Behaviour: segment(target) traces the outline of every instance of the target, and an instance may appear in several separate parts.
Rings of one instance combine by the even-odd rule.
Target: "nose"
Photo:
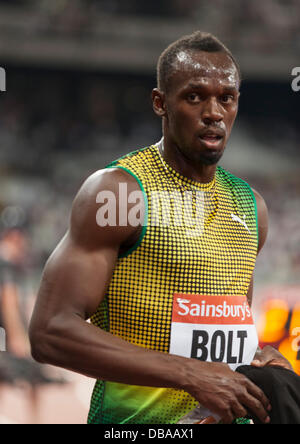
[[[220,108],[220,104],[218,102],[216,98],[212,97],[205,102],[202,112],[202,118],[205,124],[209,124],[222,121],[223,119],[223,115]]]

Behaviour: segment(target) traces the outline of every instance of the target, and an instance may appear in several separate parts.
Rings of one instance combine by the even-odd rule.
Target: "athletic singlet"
[[[199,297],[199,307],[218,296],[219,309],[226,311],[233,296],[246,298],[256,261],[258,242],[257,211],[255,198],[251,189],[247,183],[218,166],[214,178],[210,183],[202,184],[182,176],[163,161],[155,144],[126,155],[107,166],[121,168],[136,178],[144,195],[144,200],[147,208],[144,225],[138,242],[125,254],[119,257],[105,297],[91,319],[92,324],[140,347],[170,353],[172,320],[173,320],[175,299],[184,307],[191,294],[193,302]],[[107,423],[174,424],[197,405],[196,400],[183,390],[137,386],[97,380],[93,391],[88,419],[88,423]],[[213,352],[219,359],[221,351]],[[197,211],[202,206],[203,211]]]

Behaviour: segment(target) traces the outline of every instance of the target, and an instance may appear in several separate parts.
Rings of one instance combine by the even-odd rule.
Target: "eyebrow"
[[[185,89],[205,89],[206,87],[207,86],[200,83],[196,83],[190,82]],[[237,86],[224,85],[223,88],[224,92],[227,93],[233,93],[238,92],[238,89],[235,87]]]

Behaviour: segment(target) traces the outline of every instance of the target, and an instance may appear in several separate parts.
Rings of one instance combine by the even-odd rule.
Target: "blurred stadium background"
[[[292,68],[300,65],[300,4],[298,0],[215,0],[211,2],[200,0],[164,0],[148,2],[137,0],[0,0],[0,66],[6,69],[7,91],[0,94],[0,273],[12,277],[15,288],[10,293],[8,323],[16,321],[13,314],[20,310],[24,338],[10,339],[10,354],[19,357],[28,358],[26,330],[45,261],[66,230],[72,199],[86,177],[122,154],[158,141],[161,135],[160,122],[152,112],[150,93],[155,84],[155,67],[158,56],[169,43],[182,35],[198,29],[214,33],[231,49],[241,65],[243,77],[239,115],[222,165],[246,180],[264,196],[270,211],[270,229],[268,241],[258,260],[256,272],[254,310],[261,342],[275,344],[291,361],[300,375],[300,353],[296,350],[300,334],[300,129],[299,125],[300,95],[291,89]],[[49,367],[46,379],[63,378],[64,384],[33,384],[17,376],[10,382],[0,384],[0,423],[85,423],[93,380]]]

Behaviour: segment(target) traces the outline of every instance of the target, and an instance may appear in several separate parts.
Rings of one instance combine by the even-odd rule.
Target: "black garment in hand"
[[[271,420],[271,424],[300,424],[300,376],[291,371],[278,366],[274,367],[270,366],[259,368],[248,365],[237,367],[236,371],[243,374],[259,387],[260,387],[270,401],[272,408],[269,414]],[[252,418],[255,424],[263,424],[257,418],[252,416]]]

